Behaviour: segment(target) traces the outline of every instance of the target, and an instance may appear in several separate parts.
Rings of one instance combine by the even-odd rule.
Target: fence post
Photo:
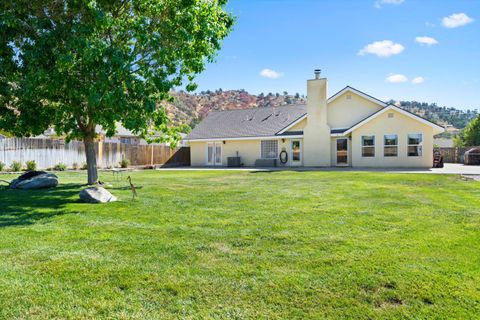
[[[103,142],[104,141],[100,140],[98,142],[98,156],[97,163],[100,168],[104,167],[103,166]]]

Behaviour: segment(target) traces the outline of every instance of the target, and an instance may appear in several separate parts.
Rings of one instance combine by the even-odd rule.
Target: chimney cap
[[[315,79],[319,79],[321,74],[321,69],[316,69],[314,70],[315,78]]]

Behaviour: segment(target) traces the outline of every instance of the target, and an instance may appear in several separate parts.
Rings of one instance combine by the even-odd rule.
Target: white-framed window
[[[397,157],[398,155],[398,136],[395,134],[384,135],[384,157]]]
[[[362,157],[374,157],[375,155],[375,136],[362,136]]]
[[[422,134],[408,134],[407,141],[407,152],[408,156],[422,156],[422,143],[423,139]]]
[[[261,143],[261,158],[264,159],[274,159],[278,157],[278,141],[276,140],[262,140]]]

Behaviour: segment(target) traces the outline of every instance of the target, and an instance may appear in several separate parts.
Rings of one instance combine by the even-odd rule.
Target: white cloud
[[[413,83],[411,84],[420,84],[425,82],[425,78],[421,76],[419,76],[415,77],[414,80],[413,78],[411,82]]]
[[[455,28],[463,26],[473,22],[475,20],[464,13],[456,13],[449,16],[450,17],[445,17],[442,19],[442,23],[444,27],[449,28]]]
[[[405,75],[401,74],[390,74],[386,79],[387,82],[392,83],[403,83],[408,81],[408,79]]]
[[[433,45],[438,44],[438,41],[435,39],[431,37],[425,36],[419,36],[415,38],[415,40],[416,42],[421,44],[430,46]]]
[[[377,0],[375,3],[375,7],[378,8],[385,4],[390,5],[398,5],[404,2],[404,0]]]
[[[262,70],[261,69],[260,75],[264,77],[272,79],[276,79],[284,76],[284,74],[280,72],[275,71],[267,68],[266,68]]]
[[[381,41],[377,41],[367,45],[357,53],[362,56],[366,54],[374,54],[380,57],[388,57],[399,54],[404,51],[405,47],[402,45],[394,42],[390,40],[385,40]]]

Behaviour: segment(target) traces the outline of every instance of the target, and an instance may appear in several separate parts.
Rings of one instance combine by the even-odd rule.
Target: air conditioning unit
[[[241,165],[241,161],[240,157],[227,157],[227,167],[240,167]]]

